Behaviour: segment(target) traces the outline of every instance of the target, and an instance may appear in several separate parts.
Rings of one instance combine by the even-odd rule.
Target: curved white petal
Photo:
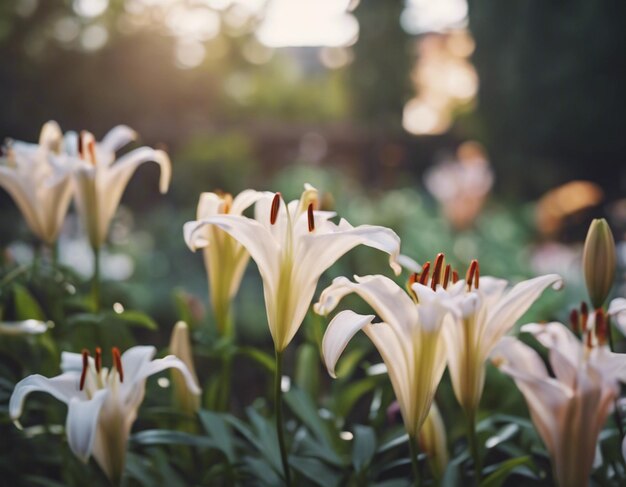
[[[91,399],[87,400],[83,400],[76,398],[72,398],[69,403],[66,424],[66,432],[70,448],[75,455],[84,462],[87,462],[92,452],[98,426],[98,422],[100,411],[104,403],[109,396],[110,392],[108,389],[102,389],[97,391]]]
[[[254,190],[249,189],[241,192],[234,198],[230,212],[231,214],[240,215],[249,207],[254,204],[262,198],[265,193]]]
[[[449,313],[455,318],[461,317],[461,309],[457,302],[440,286],[435,292],[428,286],[418,283],[414,283],[411,288],[416,294],[419,302],[418,311],[418,316],[421,326],[427,331],[433,331],[441,327],[444,318]],[[470,294],[462,298],[469,303],[474,303],[476,296]]]
[[[0,335],[12,335],[35,334],[41,334],[47,331],[49,327],[49,323],[32,319],[15,322],[0,322]]]
[[[398,264],[408,271],[412,273],[417,273],[421,272],[422,267],[415,260],[408,256],[403,254],[400,254],[397,259]]]
[[[172,368],[179,370],[183,376],[190,392],[197,395],[201,393],[201,391],[198,386],[192,375],[185,364],[178,358],[173,355],[169,355],[163,358],[151,361],[144,365],[139,369],[134,377],[133,383],[145,380],[150,376],[163,371],[167,369]]]
[[[137,138],[137,133],[132,129],[125,125],[118,125],[110,130],[98,144],[100,146],[106,151],[114,153]]]
[[[332,284],[321,293],[319,302],[314,305],[314,310],[319,314],[325,315],[332,311],[343,297],[352,292],[358,295],[374,309],[383,322],[396,324],[399,328],[407,330],[417,322],[417,311],[416,306],[406,292],[390,279],[381,275],[372,275],[368,276],[354,276],[356,283],[344,277],[339,277],[333,280]]]
[[[342,219],[338,226],[327,220],[323,233],[315,231],[302,235],[299,247],[296,251],[296,260],[316,275],[320,275],[348,251],[359,245],[365,245],[382,251],[389,254],[389,263],[396,275],[400,274],[401,268],[397,261],[400,249],[400,239],[397,234],[388,228],[378,226],[364,225],[353,227],[346,221]]]
[[[332,319],[327,328],[322,341],[322,350],[325,363],[329,374],[336,379],[335,368],[337,361],[349,342],[355,334],[374,319],[374,315],[360,315],[349,310],[346,310],[339,313]]]
[[[266,228],[256,220],[237,215],[218,215],[198,221],[188,222],[184,225],[184,233],[185,241],[190,249],[194,251],[207,242],[201,230],[207,225],[215,225],[225,231],[246,248],[258,267],[265,284],[278,282],[279,254],[280,249]]]
[[[79,389],[79,382],[80,376],[73,372],[68,372],[52,378],[48,378],[37,374],[29,376],[17,383],[11,396],[9,404],[9,414],[14,421],[20,417],[23,409],[23,404],[27,395],[32,392],[39,391],[46,392],[50,394],[60,401],[67,403],[74,397],[80,397],[85,395]]]
[[[209,192],[202,192],[199,198],[196,214],[196,217],[198,220],[222,213],[224,213],[221,210],[225,202],[224,199],[215,193]]]
[[[549,274],[524,281],[516,285],[503,296],[493,308],[489,310],[484,335],[484,341],[483,346],[487,353],[493,348],[500,338],[504,335],[514,326],[516,322],[540,296],[547,287],[551,286],[556,289],[561,288],[563,281],[560,275],[554,274]]]
[[[34,191],[34,188],[29,189],[25,187],[17,172],[12,168],[0,164],[0,187],[3,187],[9,194],[22,214],[32,232],[38,237],[43,239],[44,235]]]
[[[124,374],[124,382],[127,384],[133,384],[145,378],[147,376],[142,376],[143,371],[149,364],[156,353],[156,348],[153,346],[135,346],[128,349],[120,356]]]
[[[39,140],[39,144],[42,148],[56,152],[59,152],[63,136],[62,132],[60,127],[56,121],[47,121],[43,126],[41,130]]]

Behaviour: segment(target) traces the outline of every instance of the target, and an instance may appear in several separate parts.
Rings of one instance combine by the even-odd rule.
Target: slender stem
[[[92,293],[95,305],[95,311],[99,312],[101,307],[100,294],[100,250],[97,246],[93,248],[94,258],[94,270],[92,282]]]
[[[282,390],[281,386],[282,374],[282,356],[283,352],[277,350],[275,353],[275,360],[276,364],[275,377],[274,402],[276,417],[276,425],[282,464],[284,473],[284,477],[287,487],[291,487],[291,481],[287,455],[284,437],[282,411]]]
[[[482,469],[482,465],[476,428],[475,412],[466,412],[468,441],[472,458],[474,462],[475,478],[475,485],[479,485],[481,479]]]
[[[414,486],[419,487],[421,484],[421,479],[418,458],[419,451],[416,439],[413,436],[409,435],[409,448],[411,459],[412,468],[414,480]]]

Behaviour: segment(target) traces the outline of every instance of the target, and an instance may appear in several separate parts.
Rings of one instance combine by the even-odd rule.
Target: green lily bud
[[[180,321],[175,324],[172,332],[169,349],[171,354],[176,356],[185,364],[196,384],[199,384],[193,363],[191,342],[189,334],[189,327],[185,322]],[[200,398],[198,394],[192,394],[186,386],[185,379],[181,371],[172,369],[172,378],[175,403],[181,410],[190,415],[196,412],[200,406]]]
[[[583,267],[586,284],[589,296],[592,304],[595,309],[600,308],[606,300],[612,287],[614,280],[616,265],[616,256],[614,239],[610,227],[605,219],[594,219],[589,228],[584,247],[583,254]]]

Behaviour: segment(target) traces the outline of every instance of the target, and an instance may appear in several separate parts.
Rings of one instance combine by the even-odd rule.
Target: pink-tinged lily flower
[[[95,357],[91,358],[85,349],[82,354],[63,352],[61,366],[62,374],[51,379],[37,374],[25,378],[16,385],[9,403],[9,412],[12,419],[17,422],[22,413],[24,400],[29,393],[36,391],[46,392],[68,405],[66,432],[69,445],[73,453],[85,463],[92,455],[114,485],[119,483],[124,469],[126,448],[130,431],[145,393],[145,384],[147,377],[172,367],[182,373],[191,392],[199,395],[199,389],[184,363],[174,356],[151,360],[157,350],[150,346],[137,346],[129,349],[121,356],[117,347],[112,350],[113,363],[110,368],[103,367],[100,349],[96,349]]]
[[[204,233],[207,226],[213,225],[222,229],[245,247],[258,266],[263,282],[267,316],[276,351],[281,352],[286,348],[299,328],[309,307],[321,274],[346,252],[359,245],[364,245],[384,251],[390,255],[390,265],[398,274],[401,270],[396,261],[399,253],[400,239],[392,230],[378,226],[362,225],[355,228],[343,219],[337,224],[330,221],[335,213],[317,210],[318,203],[317,190],[306,184],[301,199],[285,204],[279,193],[264,193],[255,204],[255,219],[233,214],[222,214],[185,224],[184,233],[187,244],[193,251],[207,242]]]
[[[75,196],[77,207],[93,248],[98,249],[106,239],[111,221],[119,204],[123,193],[131,177],[140,165],[151,160],[159,164],[161,170],[159,188],[161,193],[167,193],[171,176],[171,164],[166,152],[146,147],[141,147],[133,150],[116,159],[116,152],[136,138],[135,131],[126,126],[120,125],[108,132],[100,142],[96,142],[93,135],[88,132],[66,134],[66,148],[76,161],[75,173],[76,189]]]
[[[32,232],[43,242],[48,245],[54,245],[64,221],[72,195],[71,165],[63,152],[63,136],[57,122],[49,121],[42,128],[38,145],[16,141],[9,141],[0,160],[0,184],[11,196],[18,207]]]
[[[330,322],[323,338],[322,349],[325,363],[330,375],[335,377],[335,365],[348,343],[359,330],[363,330],[379,351],[387,368],[390,380],[399,404],[405,426],[411,438],[416,439],[431,407],[434,396],[447,362],[444,339],[441,332],[442,328],[453,323],[443,323],[447,319],[452,320],[459,312],[446,290],[439,286],[434,290],[418,282],[412,284],[411,289],[417,299],[417,303],[400,287],[393,281],[381,275],[355,277],[355,283],[344,277],[338,277],[321,294],[319,302],[313,306],[317,314],[328,315],[347,294],[355,293],[371,306],[382,321],[374,324],[375,315],[361,315],[349,310],[341,311]]]
[[[550,375],[539,354],[531,348],[513,337],[504,337],[493,352],[493,363],[513,378],[526,399],[532,420],[547,448],[552,461],[555,478],[561,487],[588,487],[595,454],[598,436],[619,394],[619,382],[626,382],[626,355],[611,353],[606,344],[606,322],[601,312],[590,315],[590,322],[583,334],[582,342],[566,327],[560,323],[532,324],[523,326],[521,331],[532,333],[549,351],[549,360],[554,376]]]
[[[237,240],[216,225],[207,225],[200,228],[194,236],[194,247],[203,248],[205,266],[208,277],[211,304],[215,315],[217,328],[221,335],[230,334],[232,326],[230,312],[231,301],[238,291],[250,255],[244,246]],[[224,214],[241,216],[244,211],[262,197],[263,193],[252,190],[247,190],[242,192],[234,198],[230,194],[210,193],[201,193],[197,209],[197,221]],[[186,225],[184,231],[190,231],[194,226]],[[192,237],[186,236],[186,241]]]
[[[559,287],[563,281],[558,274],[545,275],[524,281],[507,290],[507,280],[479,276],[478,261],[473,261],[469,269],[465,280],[460,280],[450,291],[462,311],[461,317],[457,324],[444,328],[448,357],[448,366],[455,396],[466,413],[471,419],[475,415],[484,389],[486,362],[490,354],[500,339],[510,331],[518,320],[549,286]]]

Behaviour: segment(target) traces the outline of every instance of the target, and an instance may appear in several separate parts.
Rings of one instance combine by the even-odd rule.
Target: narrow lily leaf
[[[316,347],[309,343],[304,343],[298,348],[296,356],[296,367],[294,376],[296,384],[303,390],[307,392],[312,397],[318,397],[320,378],[320,359],[318,351]]]
[[[364,379],[351,383],[335,394],[333,402],[334,407],[333,408],[335,414],[339,417],[347,417],[357,402],[366,394],[370,392],[382,382],[386,378],[383,376],[371,376]]]
[[[40,306],[27,288],[19,284],[15,284],[13,288],[15,309],[16,313],[16,318],[19,320],[34,319],[42,321],[46,319],[43,311]]]
[[[360,472],[368,466],[376,452],[376,435],[374,429],[368,426],[356,425],[354,428],[353,449],[352,454],[352,461],[354,468],[357,473]]]
[[[376,451],[377,454],[381,454],[387,451],[397,447],[401,445],[408,446],[408,435],[409,434],[405,433],[385,443],[379,447]]]
[[[514,423],[503,426],[495,435],[491,436],[486,440],[485,445],[486,449],[490,449],[512,438],[520,431],[520,427],[517,424]]]
[[[312,437],[310,433],[304,429],[302,438],[298,437],[298,452],[301,456],[314,457],[330,465],[342,468],[348,467],[349,463],[348,459],[325,446]]]
[[[121,321],[131,326],[134,326],[144,328],[151,330],[157,330],[158,326],[156,322],[148,315],[140,311],[132,310],[128,310],[121,313],[114,313],[109,315],[110,317]]]
[[[185,445],[202,448],[217,448],[215,441],[206,437],[194,435],[180,431],[155,429],[143,431],[132,435],[131,440],[135,443],[145,446],[169,444],[178,445]]]
[[[319,416],[317,408],[306,392],[294,387],[292,387],[284,396],[285,401],[292,411],[310,430],[315,437],[326,446],[330,448],[332,443],[328,433],[328,426]]]
[[[206,410],[202,410],[198,413],[205,430],[208,432],[218,448],[223,452],[231,464],[236,461],[234,443],[233,445],[232,434],[230,428],[219,414]]]
[[[480,487],[500,487],[507,477],[519,467],[527,467],[534,468],[534,465],[530,456],[526,456],[524,457],[516,458],[505,461],[498,465],[495,471],[488,476],[480,483]]]
[[[318,460],[313,458],[292,456],[289,462],[293,469],[300,473],[315,484],[321,487],[331,487],[340,485],[342,477],[340,474],[334,471]]]
[[[252,472],[254,481],[266,486],[274,486],[281,485],[282,482],[275,469],[262,459],[250,457],[245,457],[244,461]]]
[[[264,367],[272,374],[274,374],[275,368],[275,358],[266,353],[253,347],[242,347],[237,350],[240,354],[252,359]]]

